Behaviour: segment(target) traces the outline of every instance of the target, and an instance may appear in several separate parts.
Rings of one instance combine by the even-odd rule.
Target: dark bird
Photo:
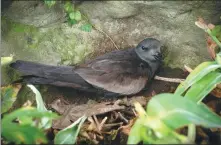
[[[112,93],[118,96],[123,95],[131,95],[136,94],[143,90],[145,86],[153,77],[156,71],[159,67],[161,63],[162,58],[161,51],[161,43],[157,40],[153,38],[147,38],[142,41],[134,48],[123,50],[118,50],[110,52],[98,57],[83,64],[76,66],[54,66],[41,64],[37,63],[18,60],[10,64],[11,67],[19,71],[22,75],[22,81],[26,83],[33,84],[45,84],[58,86],[65,87],[71,87],[77,89],[88,91],[98,90],[102,90],[107,92]]]

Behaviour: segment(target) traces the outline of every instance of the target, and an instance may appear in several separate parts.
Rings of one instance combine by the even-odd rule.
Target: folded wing
[[[96,60],[87,64],[87,65],[82,66],[75,69],[75,72],[80,75],[83,79],[92,85],[97,87],[102,88],[108,91],[116,93],[128,95],[135,94],[142,90],[147,82],[148,81],[148,77],[150,74],[150,69],[147,64],[143,64],[141,61],[132,59],[133,60],[127,59],[116,60],[110,59],[99,59],[101,60]]]

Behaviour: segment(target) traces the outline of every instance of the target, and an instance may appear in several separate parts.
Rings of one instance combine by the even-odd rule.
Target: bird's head
[[[150,63],[159,62],[163,61],[162,60],[161,48],[162,46],[159,40],[152,38],[147,38],[142,41],[136,46],[135,51],[140,58],[144,61]]]

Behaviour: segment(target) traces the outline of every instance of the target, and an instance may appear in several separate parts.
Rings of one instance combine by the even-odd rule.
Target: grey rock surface
[[[54,6],[49,8],[41,2],[37,1],[16,1],[11,4],[9,8],[5,10],[3,14],[2,33],[1,56],[7,56],[14,53],[16,59],[30,60],[50,64],[63,64],[68,65],[78,63],[84,60],[107,52],[116,49],[112,42],[108,37],[111,37],[118,48],[122,49],[135,46],[138,42],[147,37],[153,37],[159,39],[164,44],[167,49],[166,57],[164,61],[167,66],[183,68],[185,64],[193,67],[210,58],[207,52],[204,31],[199,28],[194,24],[198,17],[203,17],[207,22],[220,23],[220,2],[208,1],[84,1],[79,6],[80,10],[96,28],[89,32],[80,31],[79,27],[85,23],[85,20],[71,27],[66,23],[64,23],[64,16],[63,5],[59,3]]]

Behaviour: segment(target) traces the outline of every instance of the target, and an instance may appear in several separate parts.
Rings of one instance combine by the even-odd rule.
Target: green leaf
[[[6,124],[13,121],[17,118],[25,116],[33,117],[34,119],[34,117],[37,118],[47,117],[53,119],[58,118],[58,115],[54,113],[50,112],[46,111],[48,112],[41,112],[36,109],[37,108],[30,107],[26,107],[24,108],[20,108],[10,113],[11,114],[4,115],[4,117],[2,121],[2,123],[5,123]]]
[[[90,32],[91,32],[92,28],[92,25],[88,24],[85,24],[79,28],[83,31]]]
[[[62,130],[57,133],[54,140],[55,144],[75,144],[78,134],[82,125],[86,119],[87,117],[85,116],[83,116],[80,118],[72,124],[66,128]]]
[[[191,86],[191,87],[185,95],[185,97],[197,103],[202,101],[206,95],[207,95],[215,88],[217,84],[221,83],[221,73],[215,71],[213,72],[212,72],[203,77],[203,78]]]
[[[173,135],[168,135],[170,136],[165,136],[164,138],[153,141],[155,142],[151,144],[188,144],[184,142],[186,141],[182,141],[185,139],[182,140]]]
[[[141,119],[137,119],[130,131],[127,142],[127,144],[137,144],[142,141],[141,134],[140,133],[142,128],[144,127],[141,122]]]
[[[221,25],[216,25],[211,31],[212,35],[218,37],[221,35]]]
[[[68,13],[75,11],[74,10],[74,9],[71,3],[70,2],[66,2],[64,6],[65,11]]]
[[[68,21],[71,26],[77,23],[78,22],[74,19],[70,19],[69,17]]]
[[[8,56],[10,57],[1,57],[1,66],[4,65],[11,63],[13,59],[13,56]]]
[[[56,0],[44,0],[45,3],[49,8],[53,6],[54,4],[55,6]]]
[[[29,84],[30,85],[26,85],[35,93],[35,96],[37,104],[37,109],[42,112],[47,111],[48,111],[45,106],[41,95],[40,93],[33,85]]]
[[[216,62],[219,64],[221,64],[221,52],[220,52],[216,54]]]
[[[127,144],[137,144],[142,141],[143,141],[144,144],[156,144],[161,142],[162,143],[168,142],[169,143],[183,143],[187,140],[186,137],[178,134],[172,129],[165,125],[165,123],[160,120],[161,119],[151,117],[147,115],[143,116],[139,116],[139,117],[131,129],[128,139]],[[167,139],[169,138],[173,138],[175,140]]]
[[[76,11],[74,12],[70,12],[69,14],[69,18],[72,20],[80,21],[81,19],[81,15],[80,11]]]
[[[47,139],[44,134],[43,130],[39,130],[38,128],[28,125],[18,126],[20,125],[10,125],[6,127],[3,127],[2,130],[2,135],[7,141],[14,142],[17,144],[34,144],[47,143]]]
[[[24,125],[28,125],[26,124],[31,125],[35,126],[36,125],[35,122],[34,122],[32,117],[26,116],[19,116],[18,119],[20,124]]]
[[[214,61],[210,62],[204,62],[197,66],[188,76],[185,81],[180,84],[177,88],[175,92],[175,94],[182,95],[182,93],[183,93],[192,85],[198,81],[206,75],[211,72],[219,68],[221,68],[221,65],[220,64],[216,64],[216,62]]]
[[[161,120],[172,129],[176,129],[185,126],[189,124],[201,125],[205,127],[214,128],[220,128],[221,126],[221,118],[209,109],[206,105],[202,104],[197,104],[194,102],[186,98],[179,95],[166,93],[161,94],[157,95],[150,100],[147,106],[147,114],[150,116],[155,117]]]
[[[80,21],[81,19],[81,15],[80,11],[76,11],[74,17],[74,18],[76,21]]]
[[[69,12],[69,17],[71,20],[75,19],[75,12],[71,12],[70,14]]]
[[[28,84],[30,85],[27,85],[35,94],[37,105],[37,109],[41,112],[50,112],[52,111],[48,111],[45,106],[41,95],[39,91],[32,85]],[[41,119],[41,124],[40,124],[42,128],[46,129],[50,128],[52,124],[52,120],[50,118],[44,117]]]
[[[34,121],[31,122],[31,120],[40,118],[45,117],[47,117],[51,119],[54,119],[58,117],[55,113],[47,112],[41,112],[36,109],[37,108],[29,107],[24,107],[26,108],[21,108],[14,111],[9,114],[4,115],[4,116],[1,123],[2,131],[2,136],[8,140],[8,141],[12,141],[18,144],[22,143],[26,144],[47,143],[47,140],[42,129],[38,128],[35,126],[34,125]],[[18,121],[21,123],[19,123],[13,122],[17,119],[22,119]]]
[[[177,140],[179,143],[183,143],[186,142],[187,138],[184,136],[177,133],[176,132],[174,129],[168,126],[160,119],[156,116],[152,117],[153,116],[146,116],[145,120],[144,118],[142,123],[144,126],[142,127],[147,129],[146,130],[142,129],[141,132],[142,138],[145,143],[156,144],[162,141],[162,143],[165,139],[170,138],[176,139],[174,140],[166,140],[171,143],[176,143],[173,141]]]
[[[16,97],[21,87],[21,85],[8,85],[10,86],[2,87],[1,88],[1,113],[5,113],[6,112],[11,108],[13,104],[16,100]]]

